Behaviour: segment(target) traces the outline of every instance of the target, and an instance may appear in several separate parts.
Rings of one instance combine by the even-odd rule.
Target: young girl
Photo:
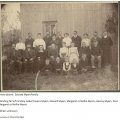
[[[55,68],[55,72],[60,74],[62,69],[62,65],[61,61],[59,57],[57,57],[56,60],[54,67]]]
[[[71,68],[71,63],[69,62],[69,58],[67,56],[65,59],[65,62],[63,62],[63,73],[66,75],[70,72]]]
[[[67,47],[66,48],[66,43],[63,42],[62,44],[62,48],[60,48],[59,55],[60,57],[63,62],[65,61],[65,56],[66,58],[69,54],[69,51]]]

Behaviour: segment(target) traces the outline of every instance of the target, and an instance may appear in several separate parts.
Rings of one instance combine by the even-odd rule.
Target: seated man
[[[88,61],[90,54],[90,50],[88,46],[87,48],[85,41],[84,43],[83,41],[82,46],[80,50],[80,66],[81,64],[80,68],[81,67],[83,72],[87,71],[87,68],[89,64],[88,65]]]
[[[28,72],[34,72],[34,62],[35,56],[35,52],[32,48],[31,44],[27,44],[26,47],[25,53],[24,60],[25,71]]]
[[[57,57],[54,65],[55,72],[60,74],[62,70],[62,64],[60,58],[61,57]]]
[[[58,57],[58,47],[53,43],[52,42],[51,46],[48,47],[48,57],[50,58],[50,62],[54,64],[56,57]]]
[[[62,61],[65,61],[65,56],[66,58],[69,54],[69,50],[66,46],[66,42],[65,44],[63,41],[62,48],[60,48],[59,55]]]
[[[69,58],[67,57],[65,57],[65,62],[63,62],[63,74],[65,75],[69,74],[69,73],[71,69],[71,63],[69,62]]]
[[[16,57],[17,61],[16,59],[17,63],[17,69],[18,73],[24,72],[24,65],[23,67],[24,63],[24,57],[25,49],[25,45],[21,40],[20,38],[19,41],[16,45]]]
[[[91,62],[93,70],[95,67],[96,69],[95,64],[95,60],[97,60],[98,64],[98,68],[101,68],[101,49],[99,43],[98,45],[98,41],[94,41],[92,46],[91,47]]]
[[[17,52],[15,48],[16,46],[14,42],[12,45],[12,46],[8,51],[8,57],[7,55],[9,63],[10,67],[9,65],[10,69],[10,73],[14,73],[12,74],[16,73],[17,70],[16,67],[17,62],[16,59],[17,61],[16,56],[16,52]]]

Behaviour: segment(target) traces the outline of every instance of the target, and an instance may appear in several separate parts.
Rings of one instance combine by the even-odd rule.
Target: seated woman
[[[69,49],[69,57],[70,63],[72,63],[74,59],[75,59],[78,64],[79,62],[79,57],[78,48],[74,46],[76,45],[73,43],[71,43],[71,47]]]
[[[44,49],[43,45],[40,45],[38,49],[36,51],[36,57],[35,62],[36,66],[35,64],[36,68],[36,71],[41,70],[42,70],[45,64],[45,60],[47,55],[45,50]]]
[[[56,73],[60,74],[62,70],[62,64],[60,58],[61,57],[57,57],[54,65],[55,71]]]
[[[69,74],[69,73],[71,69],[71,63],[69,62],[69,58],[67,56],[65,59],[65,62],[63,62],[63,74],[65,75]]]
[[[59,55],[62,61],[64,62],[65,60],[65,56],[66,58],[69,54],[69,50],[66,46],[66,43],[63,42],[62,44],[62,48],[60,48]]]

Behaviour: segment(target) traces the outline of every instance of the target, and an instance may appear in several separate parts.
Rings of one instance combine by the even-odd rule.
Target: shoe
[[[92,69],[96,69],[96,67],[94,66],[92,66]]]

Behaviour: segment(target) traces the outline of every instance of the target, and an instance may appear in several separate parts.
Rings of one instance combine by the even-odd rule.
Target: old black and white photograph
[[[62,2],[57,2],[20,2],[5,3],[1,4],[1,22],[2,54],[2,91],[119,91],[119,81],[118,76],[119,62],[118,47],[119,49],[118,32],[118,2]]]

